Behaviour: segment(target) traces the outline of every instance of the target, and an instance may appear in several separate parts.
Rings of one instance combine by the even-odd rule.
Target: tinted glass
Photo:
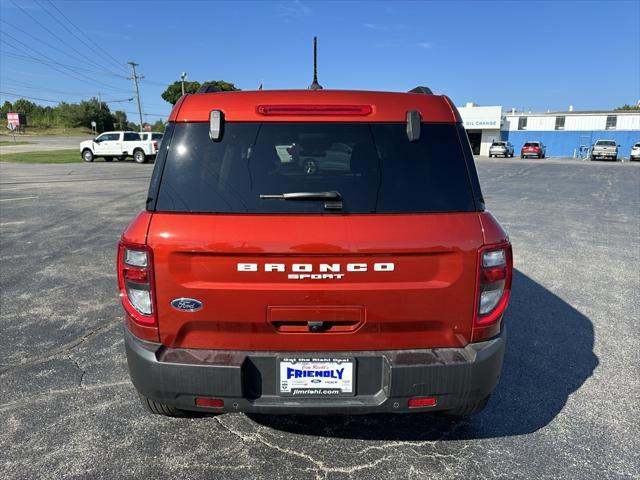
[[[140,135],[136,133],[127,132],[129,133],[124,133],[124,141],[140,141]]]
[[[163,134],[159,133],[154,133],[150,135],[153,140],[161,140],[163,136]]]
[[[505,142],[493,142],[491,146],[504,146],[506,145]]]
[[[616,146],[616,143],[613,141],[599,141],[595,143],[597,144],[595,145],[602,146]]]
[[[526,147],[538,147],[541,145],[537,142],[528,142],[523,145]]]
[[[422,124],[420,141],[408,142],[405,124],[289,123],[226,123],[222,141],[216,142],[209,139],[209,125],[205,123],[176,124],[167,156],[156,204],[156,211],[239,213],[324,213],[324,201],[293,201],[260,199],[260,194],[336,191],[342,195],[342,213],[383,213],[471,211],[475,209],[462,149],[455,124]]]

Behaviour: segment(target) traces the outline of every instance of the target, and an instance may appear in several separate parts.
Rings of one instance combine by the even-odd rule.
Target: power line
[[[0,94],[21,98],[29,100],[34,100],[51,103],[60,103],[60,101],[58,100],[45,99],[43,98],[20,95],[15,93],[3,91],[0,91]],[[144,115],[163,118],[169,116],[166,114],[159,114],[144,112]],[[139,112],[123,111],[125,113],[134,115]],[[104,102],[107,103],[114,103],[112,102]]]
[[[66,42],[26,10],[24,9],[13,0],[9,0],[11,4],[12,4],[19,9],[26,15],[39,25],[52,36],[58,40],[59,42],[75,52],[80,56],[81,61],[87,62],[93,65],[98,68],[104,68],[89,58],[88,58],[68,42]]]
[[[49,4],[72,26],[82,35],[86,38],[96,47],[100,50],[104,52],[112,61],[115,64],[124,71],[127,71],[123,64],[122,64],[116,59],[106,50],[102,48],[90,37],[69,19],[53,2],[54,1],[49,0]]]
[[[16,80],[12,78],[8,78],[8,84],[6,75],[1,83],[2,86],[8,86],[12,88],[24,89],[31,90],[37,90],[41,92],[47,92],[65,95],[84,96],[94,95],[94,92],[71,92],[67,91],[48,88],[35,85],[29,83],[25,83],[21,80]],[[110,93],[106,95],[116,95],[121,96],[125,93],[130,93],[126,90],[122,90],[121,92],[115,93]]]
[[[17,27],[11,23],[5,20],[0,18],[1,23],[9,27],[22,34],[26,34],[30,40],[34,40],[47,47],[61,54],[66,57],[71,57],[68,53],[46,41],[39,38],[30,33],[27,34],[24,30]],[[79,67],[72,65],[71,67],[76,69],[99,73],[102,75],[108,75],[120,78],[127,78],[126,76],[101,68],[99,70],[93,69],[88,69],[85,67]],[[2,34],[9,36],[17,41],[19,41],[5,31],[1,31]],[[70,58],[78,62],[78,58],[74,56]],[[86,59],[82,58],[79,62],[84,63]],[[41,52],[37,53],[43,56],[46,55]],[[63,62],[56,62],[59,63]]]
[[[79,72],[75,72],[71,73],[60,70],[59,68],[50,63],[58,63],[49,57],[37,51],[6,32],[1,32],[5,35],[32,51],[41,58],[32,57],[41,63],[45,64],[49,64],[50,67],[59,72],[86,83],[88,82],[79,78],[78,75],[90,80],[91,83],[101,85],[112,90],[116,90],[112,86],[92,78]],[[25,51],[4,40],[4,42],[19,52],[26,53]],[[72,67],[62,66],[60,67],[68,70],[72,70]],[[46,60],[42,60],[42,58],[49,60],[49,62]]]
[[[152,113],[144,112],[144,115],[148,116],[164,118],[168,117],[168,114],[156,114]],[[124,113],[133,114],[131,115],[135,115],[139,112],[124,111]]]
[[[13,93],[10,92],[0,91],[0,94],[12,96],[17,97],[24,99],[41,101],[51,103],[60,103],[60,101],[58,100],[53,100],[35,97],[26,96]]]
[[[0,50],[0,53],[16,58],[29,59],[37,62],[38,63],[42,63],[50,65],[57,65],[66,68],[85,71],[91,73],[100,73],[98,71],[77,66],[58,62],[52,60],[50,61],[44,61],[33,56],[24,53],[20,54],[15,53],[4,50]],[[15,49],[21,51],[14,46],[7,43],[10,46]],[[6,35],[6,31],[2,33]],[[127,76],[123,78],[128,78]]]
[[[75,92],[69,92],[52,89],[38,87],[20,84],[12,82],[7,82],[2,81],[2,87],[7,87],[15,91],[22,91],[23,89],[30,90],[36,90],[40,93],[49,94],[49,93],[63,96],[81,97],[91,96],[95,96],[95,93],[85,92],[81,93]]]

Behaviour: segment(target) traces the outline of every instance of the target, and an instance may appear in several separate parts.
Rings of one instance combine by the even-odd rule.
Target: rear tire
[[[171,417],[183,417],[187,416],[187,412],[176,408],[172,406],[160,403],[148,398],[143,395],[139,393],[139,396],[143,406],[147,411],[154,414],[166,416]]]
[[[444,414],[453,417],[467,417],[475,415],[481,412],[486,406],[490,397],[490,394],[484,398],[476,402],[471,403],[457,407],[453,409],[445,411]]]
[[[136,163],[137,163],[141,164],[146,163],[147,159],[146,158],[146,154],[140,149],[138,149],[133,152],[133,157]]]
[[[94,160],[94,156],[92,151],[88,149],[84,149],[82,153],[82,157],[85,162],[93,162]]]

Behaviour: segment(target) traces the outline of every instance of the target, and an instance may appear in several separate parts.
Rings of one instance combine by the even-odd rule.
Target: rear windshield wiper
[[[290,192],[279,194],[260,194],[259,199],[271,199],[297,201],[325,201],[324,208],[332,210],[342,210],[342,195],[336,191],[322,191],[320,192]]]

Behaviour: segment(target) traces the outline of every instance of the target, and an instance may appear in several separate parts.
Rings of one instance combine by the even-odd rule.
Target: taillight
[[[477,297],[474,327],[481,327],[491,326],[495,324],[499,326],[499,322],[508,304],[511,290],[512,272],[512,252],[510,243],[486,246],[479,250],[478,262]]]
[[[154,292],[153,257],[151,248],[145,245],[120,242],[118,249],[118,282],[122,304],[127,314],[134,322],[143,327],[157,327],[157,322]]]
[[[158,142],[156,141],[152,141],[152,146],[154,154],[155,153],[158,151]]]

